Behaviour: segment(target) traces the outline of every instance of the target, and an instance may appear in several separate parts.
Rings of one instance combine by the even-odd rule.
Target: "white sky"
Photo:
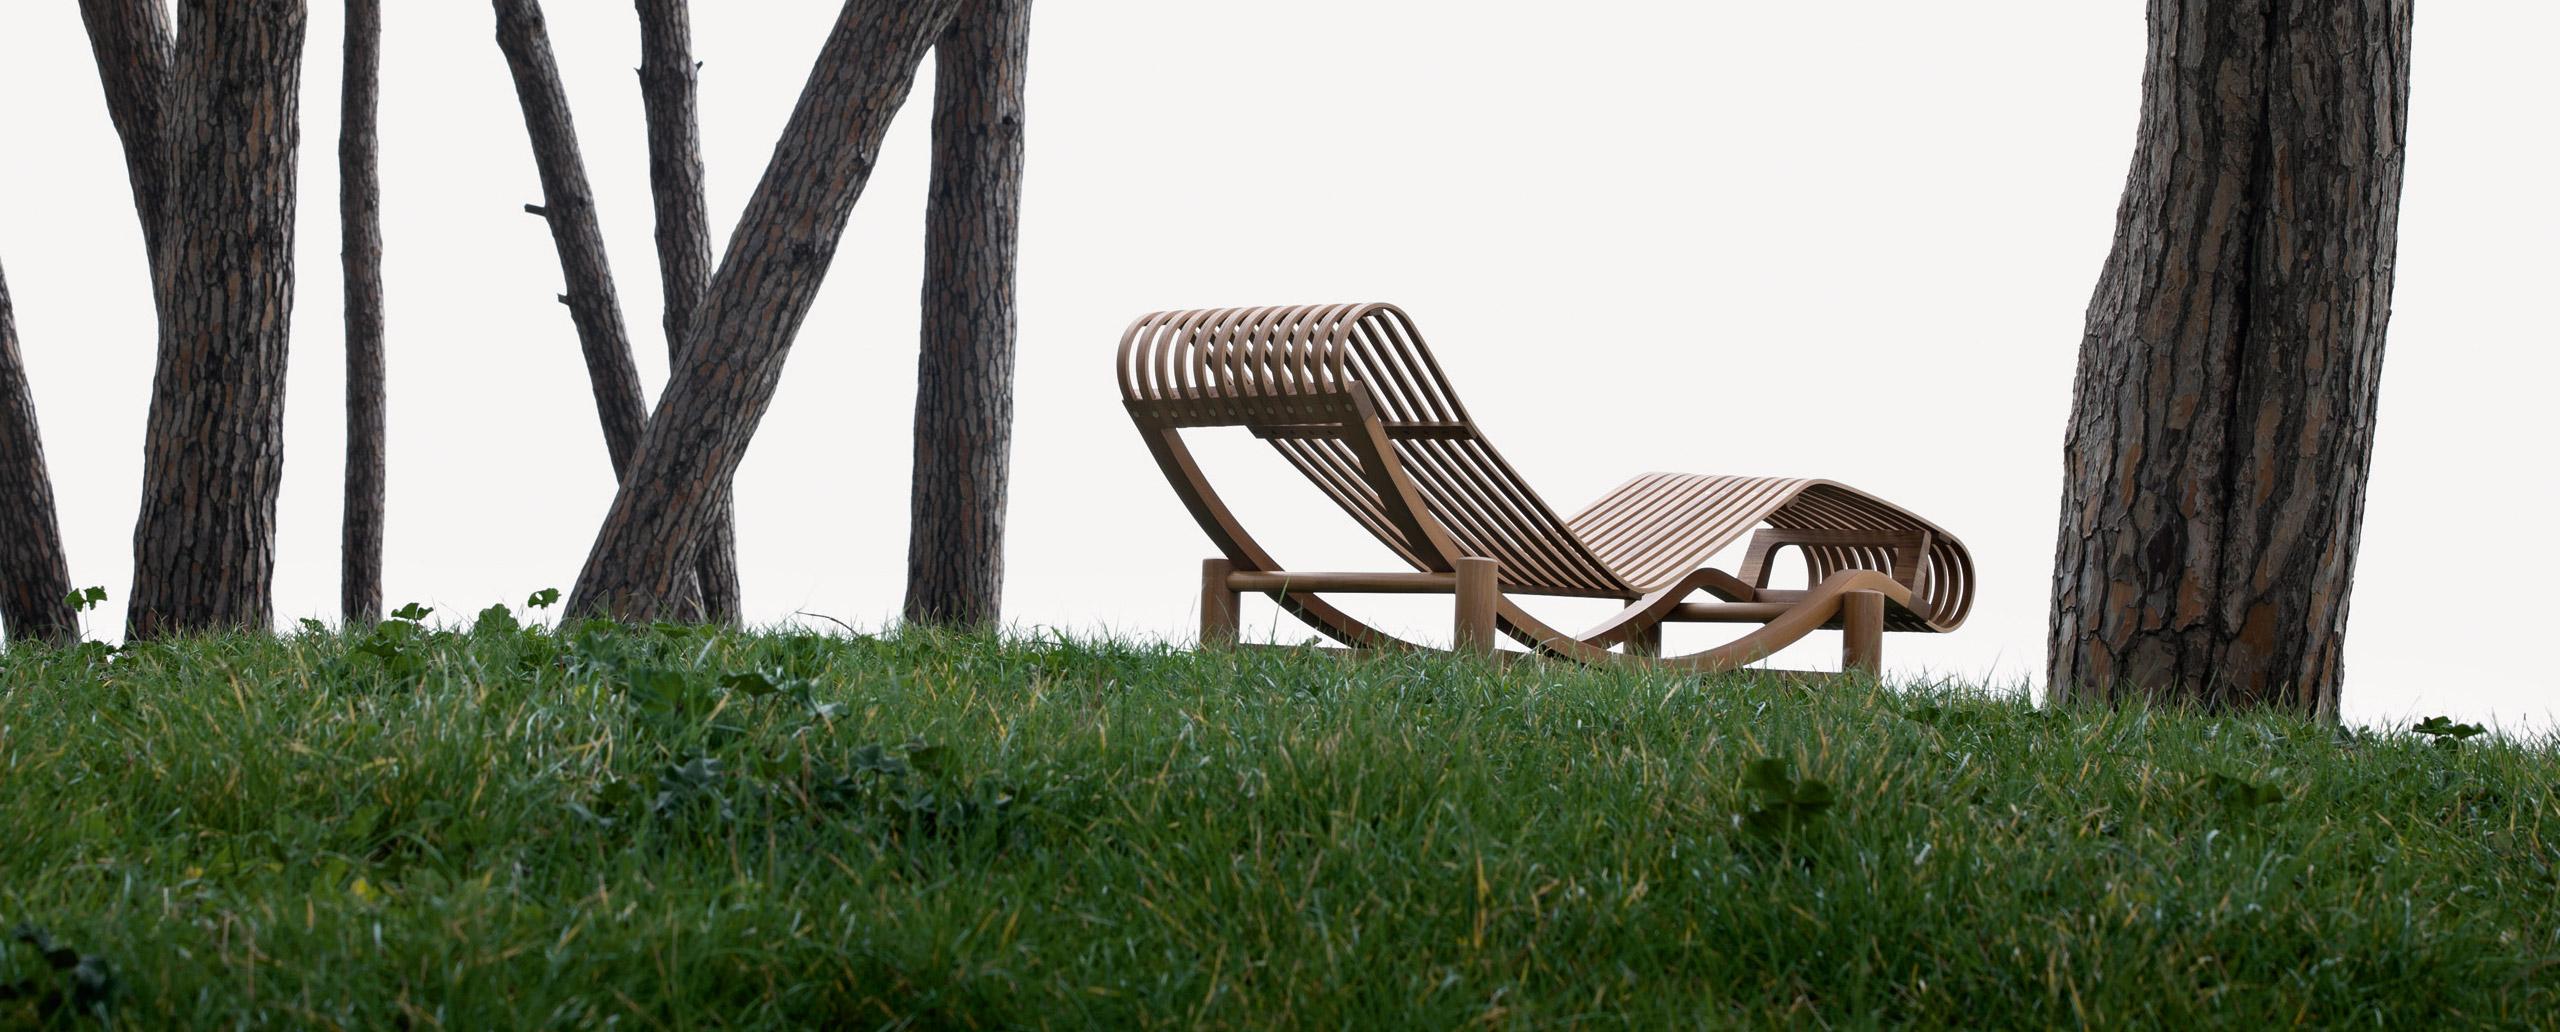
[[[1021,362],[1006,611],[1018,627],[1187,637],[1205,541],[1160,479],[1119,409],[1108,360],[1128,319],[1156,308],[1382,299],[1411,311],[1489,434],[1562,512],[1646,470],[1829,476],[1897,500],[1965,538],[1983,575],[1975,617],[1956,635],[1889,638],[1892,670],[2018,684],[2038,677],[2073,358],[2134,138],[2144,5],[2116,2],[1580,3],[1564,18],[1550,5],[1369,0],[1041,0],[1035,19],[1021,289]],[[2429,6],[2419,22],[2396,308],[2349,650],[2348,716],[2371,721],[2445,712],[2516,728],[2553,726],[2547,601],[2531,576],[2560,495],[2528,457],[2548,450],[2554,331],[2547,317],[2560,215],[2547,180],[2559,154],[2543,118],[2560,81],[2542,46],[2560,32],[2560,4],[2479,1]],[[390,2],[381,117],[391,389],[388,597],[459,614],[573,580],[613,488],[545,225],[520,210],[540,193],[485,4]],[[95,633],[119,633],[154,338],[140,236],[74,4],[0,4],[0,236],[77,582],[110,587]],[[760,623],[807,610],[878,628],[901,600],[930,69],[896,126],[738,485],[747,610]],[[335,614],[343,414],[334,173],[339,11],[315,2],[304,75],[303,214],[276,606],[281,620]],[[552,0],[550,14],[644,377],[654,392],[664,372],[630,4]],[[695,4],[714,232],[725,239],[838,7],[833,0]],[[1310,569],[1390,561],[1249,441],[1213,449],[1226,486],[1285,561]],[[1351,600],[1390,626],[1445,635],[1445,599]],[[1248,635],[1304,633],[1253,599]],[[1823,634],[1784,661],[1834,665],[1837,645]],[[1546,606],[1570,623],[1589,603]]]

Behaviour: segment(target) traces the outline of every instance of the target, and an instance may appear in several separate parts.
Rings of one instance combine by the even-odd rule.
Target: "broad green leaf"
[[[473,629],[474,633],[503,633],[517,631],[522,627],[509,608],[501,604],[494,604],[478,613]]]

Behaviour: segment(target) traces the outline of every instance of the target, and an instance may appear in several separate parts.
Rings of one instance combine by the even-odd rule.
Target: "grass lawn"
[[[521,631],[493,614],[463,633],[395,621],[373,636],[218,639],[0,654],[0,928],[24,923],[0,954],[0,1025],[430,1027],[1398,1028],[2272,1026],[2531,1026],[2560,1014],[2553,746],[2138,710],[2056,713],[1954,690],[1621,675],[1559,666],[1261,652],[1195,655],[1145,646],[652,630]]]

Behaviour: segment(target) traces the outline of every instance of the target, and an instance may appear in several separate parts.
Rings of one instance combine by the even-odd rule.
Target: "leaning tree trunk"
[[[2048,692],[2056,703],[2146,695],[2219,706],[2271,705],[2334,718],[2392,283],[2409,67],[2411,0],[2153,0],[2141,129],[2111,251],[2087,315],[2068,442],[2050,643]]]
[[[536,0],[494,0],[498,41],[513,76],[545,201],[535,212],[545,217],[554,238],[567,292],[560,299],[569,309],[585,358],[609,456],[617,479],[625,473],[647,420],[647,408],[610,270],[598,215],[583,164],[565,92],[552,51],[542,10]]]
[[[787,352],[821,284],[894,114],[909,91],[924,52],[947,26],[960,0],[847,0],[687,333],[684,356],[674,367],[630,473],[626,475],[573,591],[568,614],[648,621],[665,614],[704,541],[753,433],[772,399]]]
[[[580,154],[570,108],[549,40],[545,18],[537,0],[492,0],[497,20],[496,37],[513,77],[544,196],[544,205],[527,209],[544,216],[552,232],[567,291],[559,298],[570,310],[588,370],[610,462],[618,482],[626,477],[649,415],[609,265],[600,220]],[[665,615],[681,619],[701,618],[697,578],[687,575],[674,598],[681,603]]]
[[[269,0],[259,3],[188,3],[181,8],[163,135],[167,192],[157,262],[163,283],[158,356],[145,441],[143,494],[135,536],[135,574],[128,612],[128,634],[146,637],[186,631],[269,627],[293,274],[299,71],[306,17],[302,0]]]
[[[100,75],[110,119],[119,134],[156,291],[162,286],[158,273],[168,176],[164,129],[171,97],[174,33],[166,0],[80,0],[80,9]]]
[[[903,613],[908,621],[964,627],[991,626],[999,620],[1016,343],[1015,266],[1024,149],[1023,126],[1030,0],[966,0],[936,46],[936,86],[914,442],[907,590]]]
[[[347,0],[339,155],[346,368],[347,435],[342,536],[342,618],[346,626],[357,629],[376,623],[382,610],[382,572],[386,466],[384,319],[376,124],[380,38],[380,0]]]
[[[0,276],[0,628],[16,638],[68,645],[78,635],[75,612],[65,601],[71,589],[50,480],[43,453],[32,396],[19,353],[13,309],[4,274]]]
[[[697,66],[691,55],[687,0],[636,0],[642,40],[642,62],[639,71],[645,115],[663,303],[662,323],[671,363],[682,358],[684,334],[711,276],[711,245],[697,115]],[[705,619],[712,623],[735,624],[740,616],[741,590],[736,560],[733,506],[724,486],[723,496],[696,565]]]

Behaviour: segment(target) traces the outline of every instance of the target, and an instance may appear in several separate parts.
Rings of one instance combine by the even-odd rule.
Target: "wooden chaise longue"
[[[1757,662],[1819,628],[1843,629],[1843,669],[1876,673],[1883,631],[1945,632],[1963,623],[1971,603],[1973,574],[1968,553],[1953,536],[1899,507],[1829,480],[1650,473],[1626,482],[1569,519],[1560,518],[1518,476],[1474,425],[1406,314],[1389,304],[1166,311],[1139,318],[1124,335],[1117,366],[1126,408],[1177,493],[1222,555],[1204,562],[1200,614],[1203,645],[1236,643],[1241,592],[1262,592],[1327,636],[1355,649],[1416,647],[1348,616],[1318,593],[1453,593],[1456,650],[1489,655],[1499,630],[1537,652],[1589,664],[1635,663],[1691,672],[1721,672]],[[1185,429],[1240,426],[1269,443],[1336,504],[1413,568],[1411,572],[1319,572],[1284,569],[1247,531],[1211,487],[1181,436]],[[1625,602],[1624,609],[1577,635],[1560,632],[1514,604],[1511,595],[1605,598]],[[1662,624],[1676,621],[1759,625],[1726,645],[1678,657],[1660,657]],[[1768,588],[1773,556],[1789,546],[1800,550],[1809,572],[1803,591]],[[1738,570],[1730,574],[1701,564],[1746,532],[1754,533]]]

